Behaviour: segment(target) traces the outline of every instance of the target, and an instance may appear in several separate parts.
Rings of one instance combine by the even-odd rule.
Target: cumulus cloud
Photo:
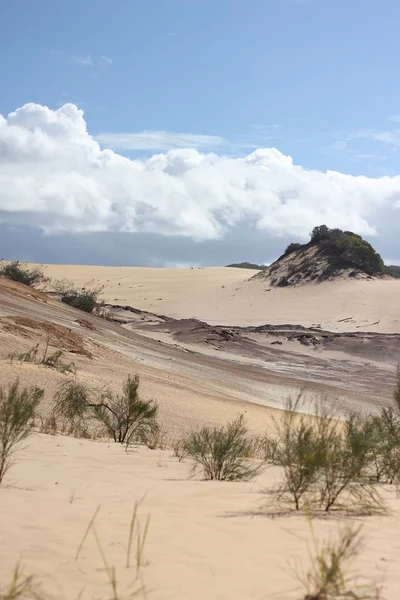
[[[188,237],[194,240],[218,240],[244,224],[265,233],[306,239],[311,228],[317,224],[325,223],[329,226],[350,229],[365,235],[375,235],[378,224],[392,221],[391,212],[400,206],[400,177],[371,178],[347,175],[332,171],[322,172],[303,169],[275,148],[261,148],[244,157],[234,158],[212,153],[202,153],[193,148],[173,149],[144,160],[131,160],[107,148],[101,148],[98,141],[88,133],[82,110],[69,103],[56,110],[36,104],[27,104],[5,117],[0,117],[0,222],[22,226],[35,226],[48,233],[73,232],[136,232]]]

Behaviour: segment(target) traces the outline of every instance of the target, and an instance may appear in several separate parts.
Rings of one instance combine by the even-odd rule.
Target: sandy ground
[[[311,326],[319,324],[324,328],[340,331],[352,331],[357,330],[394,333],[400,333],[400,314],[398,306],[398,298],[400,290],[400,280],[385,281],[379,280],[355,281],[344,280],[292,288],[270,288],[260,280],[247,281],[256,271],[232,268],[172,269],[47,265],[45,269],[48,276],[60,279],[65,278],[80,286],[92,280],[104,287],[104,299],[111,304],[129,305],[144,310],[177,318],[196,318],[214,324],[239,325],[282,324],[287,323]]]
[[[77,550],[96,508],[101,505],[94,525],[109,566],[115,568],[120,598],[129,598],[128,588],[135,579],[136,539],[132,551],[132,566],[127,570],[126,563],[129,528],[134,502],[145,496],[139,509],[138,519],[142,532],[149,513],[150,520],[141,575],[149,600],[220,600],[273,599],[302,600],[304,591],[292,575],[292,566],[304,572],[309,568],[308,552],[312,549],[310,528],[305,517],[300,515],[272,518],[266,515],[271,501],[262,491],[280,479],[278,469],[270,469],[250,483],[211,482],[187,480],[189,463],[180,463],[167,451],[153,451],[142,448],[127,454],[119,445],[35,434],[29,441],[0,491],[0,582],[5,585],[13,568],[19,560],[28,573],[34,574],[49,598],[111,598],[100,551],[91,532],[76,561]],[[400,500],[395,499],[394,490],[384,492],[392,516],[349,520],[355,525],[364,522],[365,549],[349,571],[365,576],[364,582],[382,584],[382,598],[397,600],[400,596]],[[317,540],[336,535],[344,521],[334,518],[313,520]]]
[[[176,462],[169,451],[152,451],[142,448],[128,454],[115,444],[33,434],[0,489],[0,587],[6,585],[17,561],[21,559],[28,573],[35,574],[50,598],[110,598],[102,559],[93,535],[88,537],[77,562],[74,555],[96,507],[101,504],[95,527],[108,561],[116,570],[121,599],[129,596],[127,587],[135,579],[135,568],[126,569],[126,548],[133,503],[146,494],[139,512],[142,531],[148,514],[152,514],[141,575],[149,589],[148,600],[234,600],[279,598],[293,600],[304,597],[287,564],[297,560],[306,569],[310,530],[303,516],[271,518],[264,513],[270,499],[262,492],[280,478],[279,470],[271,468],[251,483],[222,483],[187,480],[189,464]],[[346,401],[348,406],[372,406],[388,402],[392,393],[394,358],[378,360],[386,341],[379,338],[375,356],[344,354],[339,347],[317,352],[296,342],[272,347],[259,333],[241,346],[238,341],[207,344],[190,338],[179,340],[165,330],[150,334],[77,311],[43,294],[0,279],[0,385],[19,377],[22,383],[39,385],[46,390],[42,410],[45,415],[52,407],[57,387],[66,376],[44,366],[9,361],[9,352],[22,352],[50,340],[50,350],[64,349],[63,360],[76,363],[79,377],[95,389],[107,386],[117,391],[128,373],[140,373],[142,396],[159,401],[161,422],[172,436],[199,424],[223,424],[243,411],[252,430],[262,432],[269,428],[287,396],[302,390]],[[93,279],[111,285],[105,296],[112,303],[125,304],[181,317],[195,314],[199,318],[215,315],[215,322],[272,322],[271,314],[286,322],[290,316],[320,325],[322,312],[335,327],[354,328],[365,318],[381,317],[379,327],[395,327],[397,282],[351,282],[345,292],[341,282],[308,289],[265,292],[259,282],[245,282],[248,272],[232,269],[164,270],[144,269],[121,269],[123,280],[110,280],[116,272],[104,267],[47,267],[58,277],[73,277],[78,285]],[[383,491],[391,510],[390,516],[362,518],[367,545],[355,567],[357,571],[385,587],[384,599],[397,600],[400,596],[400,503],[391,487]],[[319,538],[340,527],[338,519],[318,520],[314,524]],[[271,303],[264,315],[260,311],[262,299]],[[337,323],[342,318],[362,319],[354,323]],[[347,293],[348,304],[339,299]]]

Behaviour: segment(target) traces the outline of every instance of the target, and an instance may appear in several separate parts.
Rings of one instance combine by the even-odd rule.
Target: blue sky
[[[247,151],[242,145],[275,146],[305,167],[375,175],[397,171],[397,146],[364,137],[348,140],[346,136],[368,132],[393,131],[400,126],[388,118],[400,114],[400,82],[398,74],[400,3],[395,0],[183,0],[119,0],[112,3],[102,0],[56,2],[52,0],[9,0],[2,3],[1,67],[2,81],[0,111],[3,115],[30,101],[54,108],[69,100],[83,107],[90,133],[117,132],[129,133],[153,130],[220,136],[228,141],[227,151],[241,153]]]
[[[176,148],[192,148],[229,157],[244,157],[258,148],[276,148],[303,168],[377,178],[397,176],[400,139],[400,82],[398,75],[400,4],[397,0],[118,0],[70,0],[66,2],[51,0],[3,0],[0,42],[0,65],[1,79],[0,112],[4,117],[29,102],[54,110],[72,102],[83,110],[89,133],[104,147],[131,158],[142,159]],[[368,221],[369,211],[358,216],[379,232],[379,224]],[[360,232],[368,234],[368,227],[360,226]],[[386,213],[385,222],[392,220]]]

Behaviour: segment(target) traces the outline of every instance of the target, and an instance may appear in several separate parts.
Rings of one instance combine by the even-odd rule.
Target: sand
[[[251,483],[221,483],[187,479],[189,463],[180,463],[167,451],[138,448],[128,454],[117,444],[34,433],[0,488],[0,587],[5,587],[18,560],[34,575],[49,598],[111,598],[98,546],[90,534],[77,561],[74,556],[90,519],[101,503],[95,526],[109,564],[115,567],[121,599],[129,596],[127,587],[135,579],[135,568],[125,568],[129,524],[134,502],[145,496],[138,513],[142,531],[149,513],[151,517],[141,573],[150,600],[236,600],[274,598],[300,600],[305,595],[292,575],[290,564],[306,570],[311,536],[307,520],[301,515],[273,518],[267,514],[271,501],[264,492],[282,477],[278,468],[268,469]],[[64,360],[76,363],[79,378],[94,388],[108,386],[117,392],[128,373],[140,373],[142,396],[158,400],[161,421],[172,437],[201,424],[223,424],[243,412],[252,431],[270,431],[286,396],[304,388],[316,394],[342,396],[349,406],[374,406],[391,397],[395,365],[377,357],[369,359],[336,352],[317,352],[294,341],[283,347],[260,345],[259,356],[247,355],[236,341],[207,346],[199,342],[178,343],[171,334],[145,332],[82,313],[25,287],[0,280],[0,385],[19,377],[21,383],[44,387],[43,415],[50,411],[58,385],[66,376],[39,365],[10,363],[9,352],[27,350],[39,342],[42,348],[50,331],[50,349],[64,349]],[[294,290],[265,291],[261,282],[246,282],[251,273],[238,269],[198,269],[170,270],[59,266],[45,267],[50,276],[73,278],[78,286],[92,279],[108,285],[104,295],[111,304],[125,304],[179,318],[192,316],[214,323],[239,324],[277,322],[330,325],[332,329],[362,329],[365,320],[380,320],[373,331],[397,331],[397,282],[339,282]],[[351,519],[346,522],[363,523],[367,543],[353,570],[384,586],[383,599],[399,600],[400,502],[392,485],[382,489],[391,512],[389,516]],[[334,533],[345,523],[342,517],[313,521],[318,539]]]
[[[398,305],[398,298],[400,290],[400,280],[368,280],[356,281],[342,280],[293,288],[270,288],[260,280],[248,281],[257,271],[232,268],[159,269],[153,268],[48,265],[44,268],[49,277],[60,279],[65,278],[81,286],[92,280],[105,288],[103,296],[106,302],[113,304],[129,305],[139,309],[178,318],[196,318],[212,324],[239,325],[283,324],[287,323],[307,326],[320,325],[324,328],[339,331],[351,331],[358,330],[391,333],[400,333],[400,315]]]
[[[5,584],[17,560],[21,560],[28,574],[33,572],[50,598],[111,598],[100,553],[92,533],[88,537],[76,562],[75,556],[86,529],[97,507],[102,506],[94,524],[109,565],[115,567],[121,598],[128,598],[127,589],[135,578],[135,567],[125,568],[129,528],[134,502],[145,495],[138,513],[142,532],[149,513],[150,522],[141,573],[149,600],[233,600],[278,598],[294,600],[304,597],[304,591],[290,572],[293,566],[304,572],[309,567],[308,552],[312,547],[310,530],[306,518],[300,515],[272,519],[265,512],[271,500],[262,491],[281,477],[276,469],[268,470],[254,481],[247,483],[208,482],[187,480],[189,463],[180,463],[167,451],[153,451],[142,448],[127,454],[119,445],[35,434],[30,440],[0,491],[0,581]],[[349,520],[355,524],[364,522],[365,548],[349,572],[362,574],[368,582],[383,585],[384,599],[393,600],[400,598],[399,550],[400,528],[400,503],[392,490],[385,492],[392,516]],[[313,521],[318,540],[335,535],[344,522],[334,518]],[[131,552],[135,564],[135,546]]]

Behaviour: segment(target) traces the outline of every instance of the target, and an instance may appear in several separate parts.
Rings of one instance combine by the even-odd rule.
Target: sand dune
[[[270,288],[260,280],[249,280],[255,271],[231,268],[173,269],[48,265],[44,268],[49,276],[55,278],[66,278],[81,286],[91,280],[105,286],[103,299],[112,304],[125,304],[144,310],[177,318],[195,318],[214,324],[239,325],[281,324],[288,323],[308,326],[319,325],[323,328],[339,331],[351,331],[358,330],[391,333],[400,333],[400,312],[398,306],[398,298],[400,290],[400,280],[376,280],[356,281],[342,280],[293,288]]]
[[[219,483],[187,479],[189,463],[180,463],[167,451],[137,448],[130,452],[113,443],[33,434],[0,488],[0,587],[6,586],[15,565],[20,559],[28,574],[33,573],[49,598],[107,598],[111,596],[100,553],[92,534],[85,543],[77,562],[76,551],[92,515],[101,503],[95,526],[109,564],[115,567],[121,600],[127,597],[136,571],[125,567],[129,524],[134,502],[146,494],[138,514],[143,528],[148,513],[152,515],[141,574],[151,600],[236,600],[274,598],[297,600],[305,596],[288,564],[307,569],[310,532],[305,516],[272,518],[267,515],[271,500],[263,492],[280,479],[279,468],[268,469],[251,483]],[[142,396],[159,401],[161,421],[172,437],[193,426],[225,423],[243,411],[252,431],[263,432],[271,428],[285,397],[301,388],[341,400],[345,406],[370,408],[391,400],[395,355],[380,357],[386,339],[377,337],[376,356],[358,337],[351,354],[332,350],[315,350],[294,340],[277,347],[257,333],[241,342],[237,337],[214,341],[207,345],[207,327],[193,337],[190,329],[177,339],[173,335],[174,321],[169,328],[150,331],[151,323],[132,322],[125,327],[71,308],[46,295],[0,279],[0,385],[19,377],[21,383],[38,385],[46,389],[42,412],[46,415],[54,403],[54,393],[65,376],[42,366],[9,361],[9,352],[24,351],[50,338],[50,349],[63,349],[65,360],[76,363],[79,378],[97,389],[107,386],[117,391],[128,373],[140,373]],[[396,295],[399,282],[341,282],[300,289],[266,291],[260,282],[245,280],[251,273],[233,269],[169,270],[47,266],[49,276],[67,277],[82,285],[91,279],[106,285],[105,300],[179,317],[195,316],[210,322],[237,324],[283,322],[330,325],[332,329],[354,329],[368,319],[380,321],[375,329],[397,331]],[[383,584],[383,599],[396,600],[400,597],[399,553],[400,505],[393,485],[382,490],[391,512],[387,517],[362,518],[367,545],[353,568],[370,582]],[[337,531],[344,519],[315,520],[315,530],[319,539]],[[364,352],[357,356],[358,343]]]
[[[145,496],[139,510],[139,520],[143,529],[148,514],[151,515],[141,574],[149,600],[226,600],[269,599],[298,600],[304,596],[304,591],[292,574],[293,565],[303,572],[309,567],[308,551],[312,548],[310,531],[306,518],[302,515],[273,519],[266,515],[270,499],[262,491],[280,478],[277,469],[268,470],[256,480],[249,483],[232,483],[187,480],[188,463],[178,463],[167,451],[135,450],[128,454],[118,445],[59,437],[35,435],[21,454],[4,487],[0,488],[0,581],[6,583],[16,562],[21,559],[28,573],[34,573],[49,597],[90,599],[111,597],[101,556],[93,535],[88,536],[78,560],[74,558],[85,531],[97,507],[102,504],[96,520],[96,529],[109,565],[115,567],[120,598],[128,598],[127,590],[135,578],[135,568],[126,569],[126,550],[134,502]],[[392,510],[391,517],[372,517],[364,519],[365,549],[350,570],[361,574],[366,582],[383,584],[382,598],[397,600],[400,596],[399,551],[400,527],[400,504],[391,490],[384,493]],[[344,521],[315,520],[314,527],[318,540],[335,534]],[[136,550],[135,546],[132,553],[134,563]]]

